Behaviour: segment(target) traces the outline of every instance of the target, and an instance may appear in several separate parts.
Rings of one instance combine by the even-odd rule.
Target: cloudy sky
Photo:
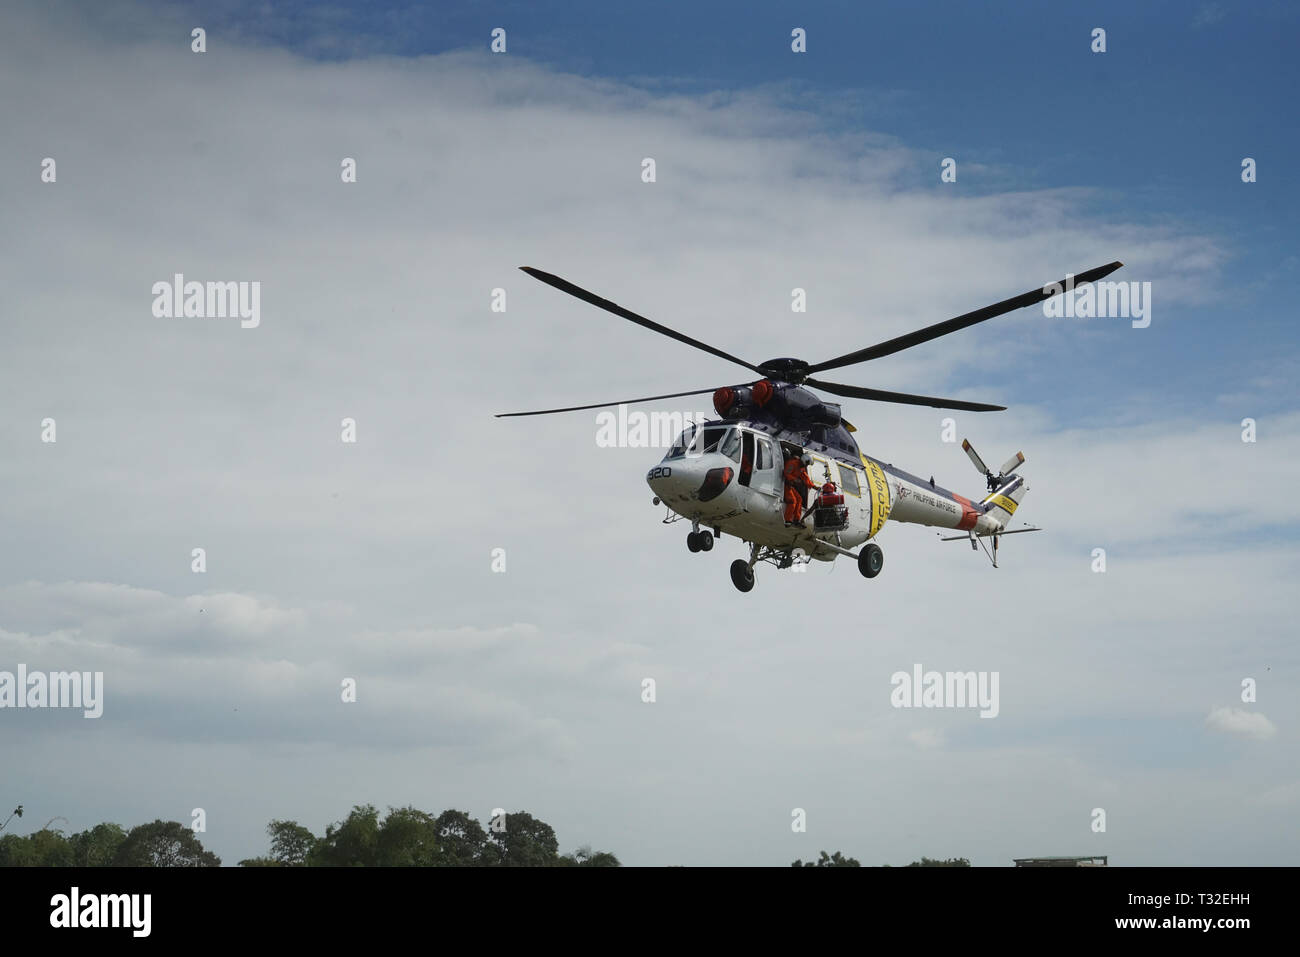
[[[319,832],[355,804],[528,811],[554,825],[564,851],[589,843],[635,865],[782,864],[836,848],[874,865],[953,855],[1000,867],[1021,856],[1107,853],[1115,864],[1296,864],[1300,713],[1293,601],[1300,513],[1300,355],[1294,335],[1298,190],[1290,170],[1297,11],[1280,5],[1113,4],[1070,15],[1017,3],[989,12],[964,5],[828,4],[806,13],[775,2],[613,10],[605,3],[301,5],[7,4],[0,23],[0,283],[5,291],[0,340],[0,669],[103,671],[105,713],[0,710],[1,801],[28,808],[16,830],[207,816],[205,844],[230,863],[266,850],[265,823],[291,817]],[[924,528],[887,526],[883,575],[868,582],[847,562],[794,574],[760,566],[756,590],[741,596],[726,575],[738,541],[693,556],[643,484],[657,449],[597,447],[595,413],[499,421],[494,413],[737,383],[736,368],[585,306],[516,271],[535,264],[749,360],[835,356],[1118,258],[1117,278],[1153,283],[1152,322],[1050,319],[1031,309],[843,374],[850,383],[1007,404],[1004,414],[950,414],[990,462],[1024,449],[1030,491],[1020,515],[1048,531],[1003,543],[1001,568]],[[845,401],[865,451],[972,495],[983,487],[958,445],[942,441],[943,411]],[[1001,712],[892,708],[890,675],[913,668],[999,672]],[[173,277],[261,283],[261,321],[155,317],[151,287]],[[807,289],[808,313],[790,313],[792,288]],[[705,410],[708,396],[650,408]],[[792,28],[807,29],[807,53],[790,51]],[[1107,29],[1107,52],[1090,52],[1092,28]],[[939,182],[944,157],[957,160],[957,182]],[[206,29],[206,53],[191,52],[192,28]],[[1258,182],[1242,183],[1244,157],[1257,160]]]

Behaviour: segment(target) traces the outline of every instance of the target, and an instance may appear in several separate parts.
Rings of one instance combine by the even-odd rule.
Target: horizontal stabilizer
[[[967,535],[948,537],[941,537],[941,541],[968,541],[972,537],[979,537],[977,538],[989,537],[995,533],[980,533],[974,536]],[[1000,537],[1006,535],[1044,530],[1039,527],[1033,527],[1009,531],[1005,531],[996,533]]]

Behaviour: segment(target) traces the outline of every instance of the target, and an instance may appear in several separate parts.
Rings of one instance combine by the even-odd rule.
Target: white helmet
[[[812,465],[812,459],[810,454],[804,453],[801,458],[801,463],[805,466]]]

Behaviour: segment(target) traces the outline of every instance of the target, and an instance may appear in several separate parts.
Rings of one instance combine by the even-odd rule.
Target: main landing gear
[[[867,578],[874,578],[879,574],[883,566],[883,551],[873,543],[869,543],[862,548],[858,556],[858,566],[862,575]]]
[[[743,594],[753,590],[755,583],[754,567],[763,557],[764,551],[757,543],[750,543],[750,559],[747,561],[743,559],[737,559],[730,565],[730,576],[735,587]]]
[[[775,548],[751,543],[750,560],[737,559],[730,565],[730,573],[733,584],[742,594],[751,591],[755,584],[754,566],[760,562],[767,562],[781,569],[789,568],[796,564],[806,564],[812,557],[806,554],[801,555],[791,548]],[[864,545],[856,557],[860,573],[867,578],[875,578],[883,568],[883,552],[877,544],[869,543]],[[852,552],[835,544],[823,541],[820,545],[851,558],[855,556]]]

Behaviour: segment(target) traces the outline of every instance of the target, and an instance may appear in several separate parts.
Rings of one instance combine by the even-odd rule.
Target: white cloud
[[[1269,740],[1277,734],[1277,728],[1262,712],[1255,712],[1225,706],[1212,709],[1206,717],[1206,726],[1212,730],[1240,737],[1258,740]]]

